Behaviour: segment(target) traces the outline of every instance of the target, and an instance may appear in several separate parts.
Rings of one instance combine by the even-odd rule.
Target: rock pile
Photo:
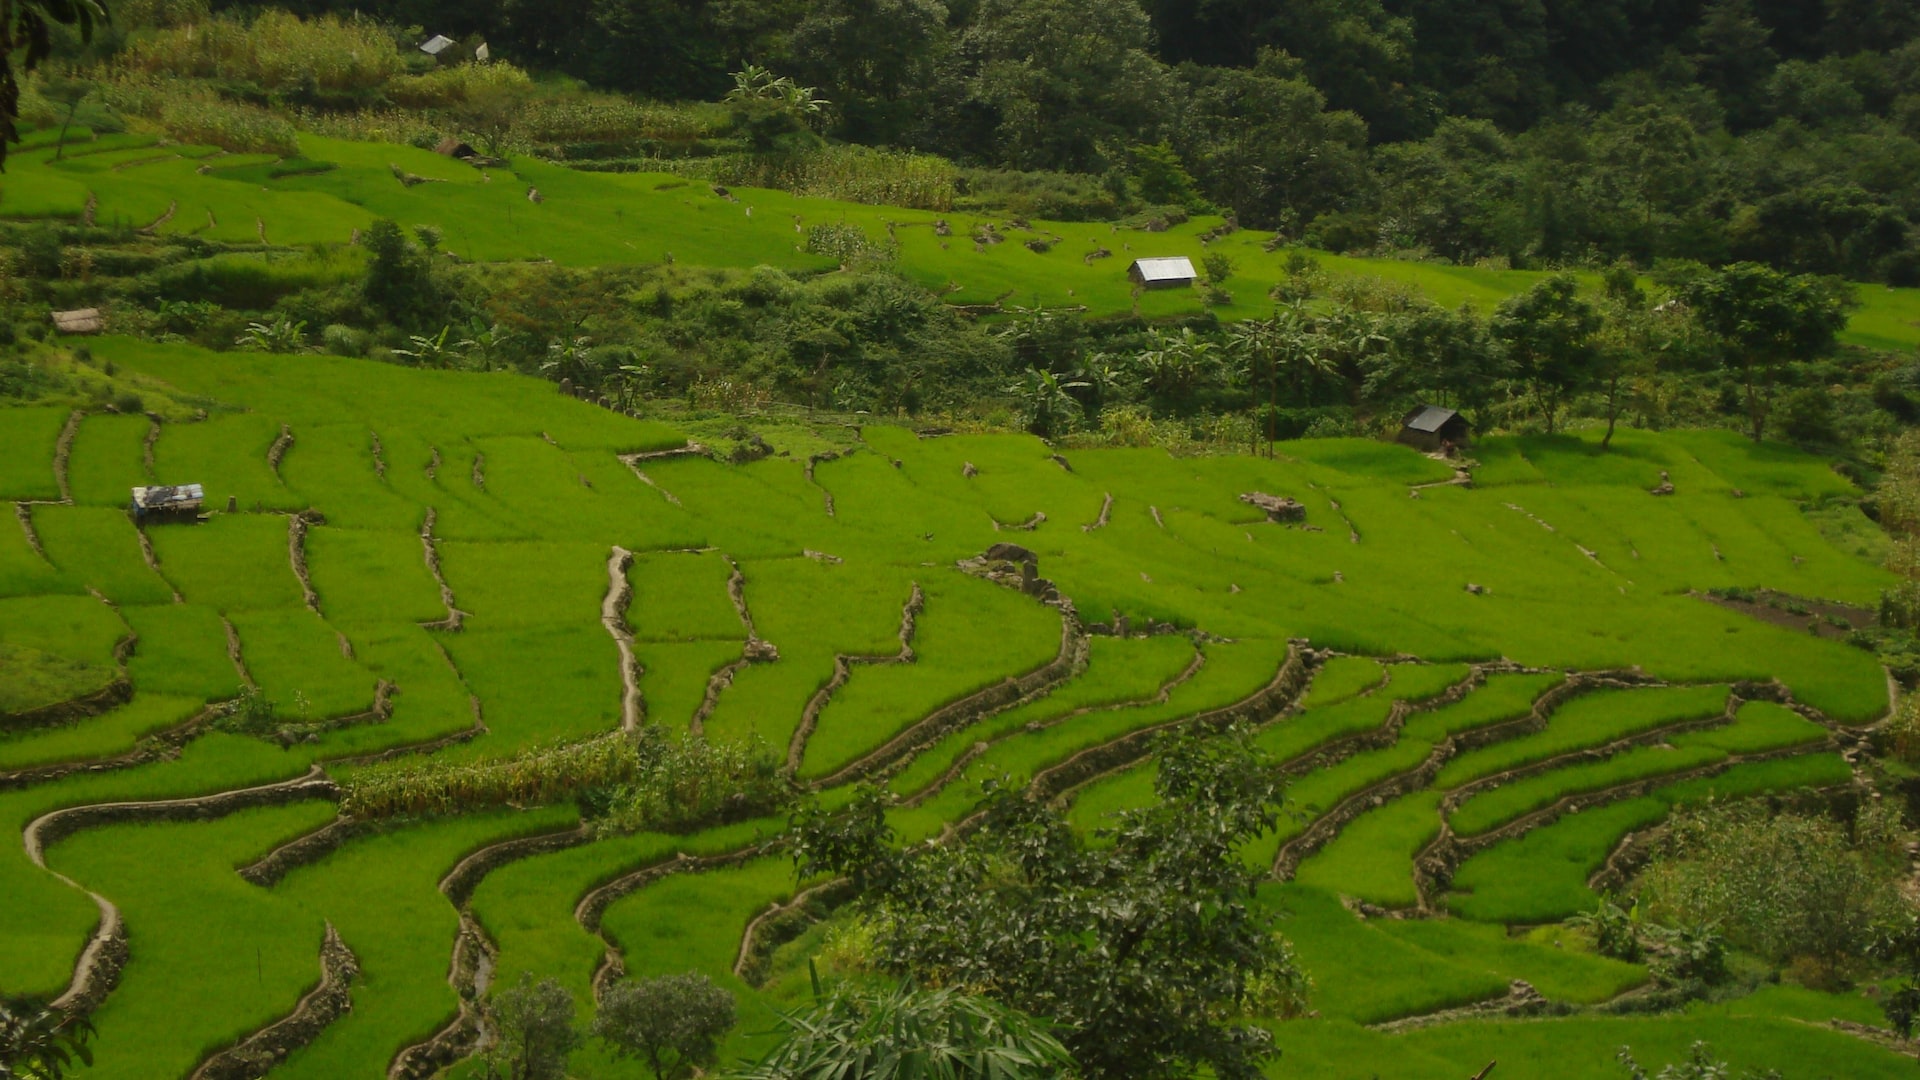
[[[1253,506],[1265,512],[1270,522],[1279,523],[1298,523],[1306,521],[1306,510],[1305,505],[1292,498],[1275,496],[1260,492],[1249,492],[1239,496],[1239,501]]]

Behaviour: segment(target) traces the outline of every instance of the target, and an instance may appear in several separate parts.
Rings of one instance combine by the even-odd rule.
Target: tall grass
[[[945,159],[929,155],[851,145],[834,145],[804,152],[773,155],[736,153],[694,158],[646,158],[625,164],[638,171],[667,172],[733,186],[770,188],[805,197],[942,212],[953,210],[960,171]]]
[[[166,29],[134,41],[118,61],[126,70],[176,78],[181,76],[249,82],[271,92],[313,87],[327,91],[363,91],[377,89],[405,71],[405,63],[391,35],[371,20],[327,16],[309,21],[285,12],[268,10],[249,24],[222,17]]]
[[[779,806],[788,789],[769,750],[752,743],[711,743],[693,736],[671,741],[653,728],[634,734],[619,733],[581,742],[543,747],[512,757],[459,762],[425,759],[382,764],[354,774],[342,783],[341,812],[360,818],[467,812],[486,807],[550,805],[593,791],[604,812],[601,827],[609,832],[683,828],[724,815],[734,817]]]

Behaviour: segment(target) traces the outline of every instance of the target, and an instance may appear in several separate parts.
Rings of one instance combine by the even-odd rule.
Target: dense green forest
[[[284,6],[310,14],[356,10],[438,33],[487,40],[494,55],[654,98],[715,100],[732,85],[728,74],[752,62],[792,76],[831,101],[829,134],[861,144],[918,148],[974,165],[1094,174],[1113,188],[1144,180],[1166,196],[1230,208],[1244,225],[1276,229],[1320,247],[1426,253],[1461,262],[1488,260],[1532,267],[1632,259],[1762,260],[1787,269],[1909,284],[1920,282],[1920,259],[1910,235],[1920,206],[1920,6],[1906,0],[1626,0],[1475,3],[1468,0],[1353,0],[1108,3],[1101,0],[610,0],[557,5],[531,0],[306,0]]]

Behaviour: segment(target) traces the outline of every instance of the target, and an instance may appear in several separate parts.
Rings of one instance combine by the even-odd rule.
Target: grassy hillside
[[[0,183],[0,219],[80,219],[93,200],[93,221],[229,242],[292,246],[345,244],[378,216],[441,230],[448,254],[476,261],[547,260],[570,267],[675,262],[695,266],[830,269],[836,260],[807,252],[807,229],[823,225],[854,225],[874,244],[897,244],[900,264],[910,277],[954,303],[1083,308],[1095,315],[1134,311],[1153,318],[1206,310],[1198,290],[1154,291],[1135,296],[1125,270],[1139,256],[1225,254],[1235,269],[1223,286],[1234,301],[1216,309],[1223,319],[1265,315],[1291,249],[1268,250],[1271,234],[1243,230],[1210,240],[1222,219],[1200,216],[1158,232],[1103,223],[1017,222],[997,214],[939,213],[798,197],[774,190],[738,189],[723,197],[704,182],[661,174],[583,173],[522,156],[505,169],[482,170],[412,147],[345,141],[304,134],[299,158],[225,154],[213,148],[158,144],[143,136],[115,135],[74,146],[57,162],[51,145],[16,153]],[[1373,276],[1412,287],[1442,306],[1489,307],[1546,276],[1540,273],[1322,255],[1316,257],[1329,274]],[[1843,340],[1880,350],[1920,346],[1920,290],[1860,286],[1861,306]]]
[[[1014,435],[934,437],[873,425],[837,460],[779,454],[748,464],[645,455],[682,445],[681,433],[590,406],[522,375],[441,372],[332,357],[271,357],[105,337],[93,353],[208,415],[142,429],[126,417],[40,410],[0,409],[0,496],[21,510],[0,548],[0,655],[35,656],[33,671],[127,679],[131,701],[59,728],[0,728],[0,803],[17,829],[63,807],[204,795],[300,777],[315,765],[351,781],[365,755],[420,747],[441,761],[484,761],[621,727],[625,641],[645,723],[727,740],[757,735],[830,803],[873,775],[904,797],[894,822],[905,837],[935,836],[976,806],[980,779],[1053,782],[1053,768],[1086,751],[1115,754],[1113,770],[1067,792],[1082,827],[1151,798],[1151,762],[1121,753],[1139,732],[1258,698],[1304,646],[1330,652],[1300,698],[1266,702],[1260,741],[1300,769],[1289,819],[1245,854],[1278,877],[1269,894],[1316,985],[1313,1019],[1276,1023],[1284,1076],[1462,1076],[1490,1060],[1547,1061],[1567,1077],[1611,1077],[1617,1044],[1670,1060],[1703,1033],[1738,1064],[1777,1065],[1790,1076],[1905,1074],[1901,1057],[1818,1024],[1878,1016],[1862,999],[1787,988],[1659,1019],[1578,1015],[1535,1025],[1467,1021],[1395,1036],[1366,1025],[1502,996],[1517,977],[1568,1006],[1594,1005],[1645,981],[1645,969],[1591,956],[1576,938],[1509,937],[1502,924],[1559,920],[1593,901],[1586,876],[1626,832],[1704,798],[1844,783],[1837,738],[1887,711],[1887,679],[1872,654],[1709,602],[1707,590],[1758,589],[1870,607],[1890,576],[1827,539],[1802,505],[1858,492],[1819,459],[1717,432],[1621,433],[1607,455],[1587,436],[1487,439],[1474,486],[1406,448],[1351,439],[1283,443],[1278,458],[1176,458],[1157,450],[1071,451]],[[275,1075],[372,1076],[455,1015],[447,952],[461,912],[483,931],[503,976],[553,975],[582,997],[609,948],[635,973],[702,969],[743,996],[730,1056],[755,1049],[776,1007],[801,1001],[817,933],[773,954],[764,976],[733,970],[747,922],[799,888],[783,859],[750,857],[778,818],[677,833],[616,833],[506,862],[450,897],[441,880],[466,854],[515,837],[573,829],[580,806],[479,807],[360,834],[264,887],[233,872],[335,818],[332,804],[314,797],[192,821],[97,823],[47,846],[44,869],[20,846],[0,857],[0,989],[58,993],[99,917],[87,889],[117,905],[134,942],[129,972],[98,1012],[100,1073],[172,1076],[286,1013],[309,987],[327,923],[360,958],[353,1008]],[[339,169],[298,176],[200,174],[191,159],[96,172],[16,158],[5,191],[59,210],[58,180],[100,195],[100,214],[149,212],[155,191],[251,189],[270,238],[336,241],[375,212],[438,223],[466,256],[604,259],[620,244],[804,266],[789,214],[880,223],[889,213],[738,192],[739,204],[655,178],[527,171],[548,199],[414,151],[312,141]],[[1083,266],[1069,241],[1043,256],[1010,241],[976,255],[958,219],[950,246],[899,216],[902,251],[930,276],[984,267],[1000,282],[1070,281],[1078,299],[1126,306],[1121,257]],[[129,482],[202,482],[212,520],[132,528],[117,511]],[[1026,545],[1079,618],[959,565],[1003,540]],[[192,726],[203,702],[231,700],[250,680],[300,733],[278,740]],[[1447,888],[1422,895],[1411,867],[1445,822],[1486,843]],[[680,854],[737,861],[662,877],[579,917],[594,889]],[[1533,729],[1503,727],[1567,679],[1626,670],[1642,679],[1553,706]],[[1027,676],[1038,692],[930,730],[945,707]],[[1355,918],[1341,895],[1404,909],[1424,900],[1444,917],[1403,923]],[[1303,500],[1305,524],[1277,526],[1239,498],[1255,490]],[[1069,239],[1194,245],[1201,222],[1163,235],[1080,227]],[[1730,686],[1777,679],[1804,711],[1731,703]],[[1457,733],[1484,729],[1498,738],[1408,783]],[[640,1075],[591,1046],[572,1065],[582,1078]],[[1447,805],[1441,797],[1522,766],[1536,774]],[[1417,268],[1491,296],[1505,276]],[[173,732],[183,751],[120,761],[153,733]],[[1042,675],[1086,625],[1088,661]],[[384,173],[387,161],[450,181],[405,188]],[[14,678],[0,678],[16,696],[54,693],[51,677]],[[101,764],[69,775],[6,772],[63,762]],[[1506,660],[1537,671],[1480,677],[1472,665]],[[1555,819],[1540,812],[1576,796],[1593,808]]]

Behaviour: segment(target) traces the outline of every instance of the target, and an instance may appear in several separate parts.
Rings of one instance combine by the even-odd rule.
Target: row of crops
[[[1476,487],[1443,485],[1453,470],[1399,448],[1346,439],[1289,444],[1280,458],[1175,459],[1148,449],[1054,453],[1035,439],[865,428],[857,453],[814,464],[779,455],[744,466],[659,453],[684,440],[513,376],[446,373],[315,356],[291,361],[105,338],[94,352],[208,410],[193,424],[45,408],[0,411],[0,490],[18,525],[0,529],[0,713],[105,693],[97,716],[0,734],[0,813],[38,842],[0,849],[0,990],[59,995],[111,906],[131,960],[96,1012],[100,1075],[175,1075],[288,1013],[314,983],[329,925],[359,960],[353,1007],[273,1070],[287,1076],[375,1075],[446,1028],[469,992],[526,970],[561,980],[586,1007],[611,956],[630,975],[702,970],[742,996],[730,1057],[759,1046],[775,1009],[807,1000],[806,958],[840,949],[826,926],[742,942],[756,917],[810,888],[774,849],[779,813],[677,833],[594,828],[592,799],[553,798],[545,778],[516,796],[344,831],[322,786],[280,806],[230,801],[203,818],[98,819],[69,832],[68,808],[201,797],[321,775],[345,785],[439,761],[484,778],[621,730],[631,679],[647,725],[761,748],[833,806],[859,777],[890,790],[899,837],[934,840],[974,811],[985,782],[1027,784],[1064,799],[1085,831],[1153,798],[1149,733],[1198,717],[1243,716],[1289,775],[1291,813],[1246,850],[1315,984],[1312,1016],[1279,1024],[1287,1074],[1463,1077],[1490,1060],[1604,1077],[1619,1043],[1675,1058],[1698,1036],[1770,1064],[1892,1076],[1899,1058],[1813,1021],[1877,1018],[1872,1002],[1783,987],[1687,1015],[1461,1022],[1394,1034],[1368,1026],[1501,997],[1518,978],[1569,1008],[1595,1008],[1647,982],[1647,971],[1560,942],[1555,924],[1594,903],[1590,881],[1622,839],[1685,803],[1853,783],[1847,750],[1887,708],[1886,679],[1870,654],[1706,603],[1705,589],[1759,588],[1868,606],[1887,575],[1828,542],[1799,506],[1852,490],[1821,463],[1713,432],[1621,433],[1607,456],[1579,436],[1492,441]],[[121,508],[132,484],[202,482],[211,520],[135,528]],[[1029,548],[1065,603],[1052,605],[959,567],[1002,541]],[[1254,490],[1303,500],[1304,527],[1274,525],[1238,498]],[[637,1075],[592,1043],[575,1055],[575,1076]],[[268,860],[292,841],[332,828],[307,857]],[[486,961],[448,981],[455,946]],[[229,717],[207,708],[238,696],[256,704]]]

